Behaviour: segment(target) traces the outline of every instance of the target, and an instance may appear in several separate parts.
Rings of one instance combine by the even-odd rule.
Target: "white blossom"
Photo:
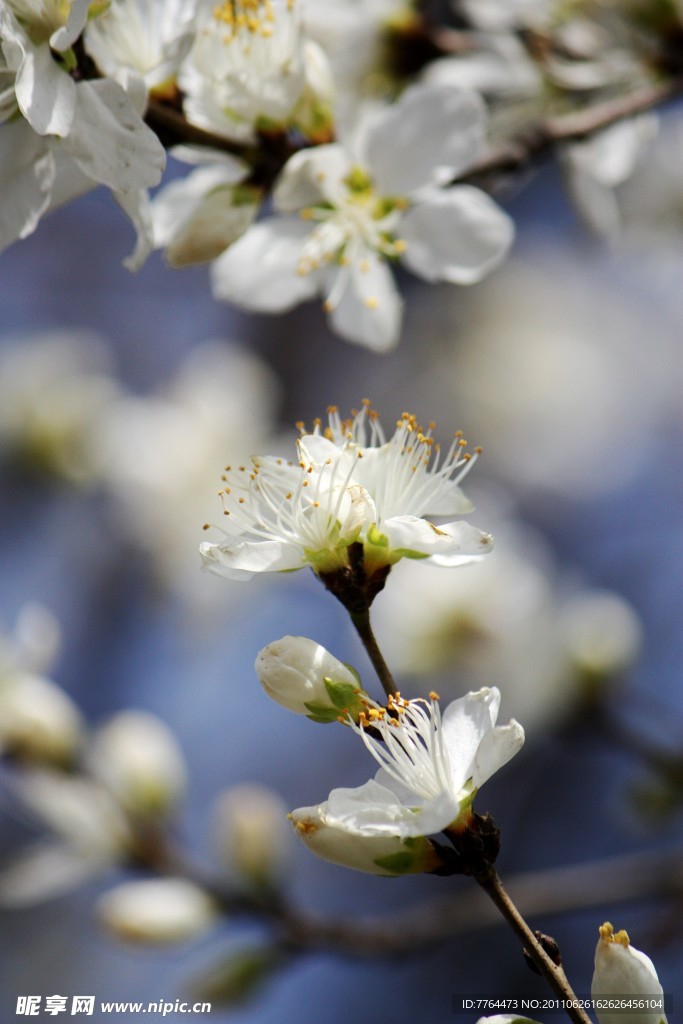
[[[0,751],[20,758],[45,762],[68,763],[82,741],[83,729],[82,717],[76,706],[66,693],[48,678],[24,672],[14,672],[6,676],[0,675]]]
[[[172,154],[176,159],[201,165],[183,178],[174,180],[157,192],[151,205],[151,212],[154,247],[164,249],[167,261],[173,268],[213,260],[246,231],[258,213],[262,191],[242,182],[248,173],[248,166],[235,157],[215,151],[186,146],[173,148]]]
[[[212,265],[213,294],[253,310],[278,314],[322,292],[333,330],[346,339],[384,352],[398,342],[402,317],[402,302],[387,263],[399,261],[424,280],[468,284],[479,281],[503,259],[512,241],[513,223],[486,194],[468,185],[443,187],[474,161],[484,145],[485,109],[477,95],[445,86],[421,85],[408,89],[396,103],[366,116],[352,143],[326,145],[300,151],[287,162],[274,189],[274,208],[286,216],[268,218],[253,226]]]
[[[113,0],[99,16],[89,21],[85,33],[85,47],[103,74],[116,80],[125,79],[126,73],[133,72],[143,79],[147,89],[162,95],[172,87],[180,64],[193,44],[197,0]]]
[[[184,111],[190,122],[220,136],[241,141],[252,141],[259,127],[280,127],[287,123],[304,87],[305,74],[300,16],[295,0],[233,0],[220,4],[205,0],[199,9],[197,33],[194,45],[181,70],[179,82],[185,96]]]
[[[442,566],[458,566],[486,554],[493,538],[460,520],[436,526],[422,516],[469,512],[473,508],[458,486],[473,461],[459,432],[444,455],[431,437],[431,428],[423,432],[414,416],[405,413],[387,442],[376,414],[366,402],[351,421],[342,421],[335,407],[330,408],[328,428],[321,434],[321,423],[297,441],[298,458],[296,463],[273,457],[253,457],[250,466],[226,469],[222,494],[226,518],[223,541],[203,543],[200,548],[206,567],[220,575],[242,580],[262,571],[286,571],[310,566],[318,573],[330,573],[347,566],[351,544],[363,543],[365,569],[368,575],[405,557],[428,558]]]
[[[216,803],[214,814],[215,842],[223,865],[233,880],[249,887],[276,886],[283,881],[291,858],[291,831],[287,826],[287,809],[281,798],[271,789],[251,782],[233,786],[222,793]]]
[[[272,642],[259,652],[255,665],[256,673],[265,692],[277,703],[291,711],[322,721],[342,720],[349,714],[356,718],[362,706],[362,695],[357,674],[333,656],[321,645],[305,637],[285,636],[279,640]]]
[[[623,1011],[604,1008],[601,1004],[609,1001],[609,997],[620,999],[632,997],[651,1002],[652,1006],[628,1013],[635,1024],[666,1024],[667,1019],[664,1010],[664,995],[654,965],[647,955],[631,946],[628,934],[622,930],[615,933],[613,926],[608,921],[599,928],[600,937],[595,951],[595,966],[591,991],[600,1024],[621,1024],[624,1017]]]
[[[127,811],[138,816],[151,817],[167,816],[174,810],[185,791],[187,783],[187,773],[184,759],[177,740],[169,728],[156,716],[143,710],[126,710],[116,715],[95,733],[88,754],[88,764],[93,775],[117,800]]]
[[[430,701],[390,698],[388,709],[368,701],[368,711],[357,724],[350,723],[381,768],[372,780],[355,789],[334,789],[326,801],[316,807],[299,809],[292,814],[299,835],[306,843],[318,824],[358,837],[372,838],[393,836],[405,840],[439,832],[450,827],[458,829],[466,826],[471,816],[471,804],[479,788],[521,748],[525,736],[522,728],[514,719],[506,726],[495,726],[501,696],[496,688],[485,688],[450,703],[442,717],[435,694]]]
[[[211,928],[218,915],[217,908],[207,893],[192,882],[181,878],[161,878],[124,883],[109,891],[97,903],[97,914],[102,924],[119,939],[140,944],[163,945],[181,942],[195,937]]]

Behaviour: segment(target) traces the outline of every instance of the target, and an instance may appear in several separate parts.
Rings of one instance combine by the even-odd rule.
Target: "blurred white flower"
[[[600,937],[595,951],[595,969],[592,982],[591,994],[596,1006],[596,1013],[600,1024],[620,1024],[624,1017],[624,1010],[604,1008],[604,1003],[609,1003],[609,998],[624,999],[631,997],[652,1003],[651,1008],[634,1009],[628,1013],[635,1024],[666,1024],[667,1019],[664,1010],[664,994],[653,963],[647,955],[631,946],[628,934],[622,930],[615,933],[612,925],[608,921],[599,928]]]
[[[173,813],[185,792],[187,781],[187,772],[184,757],[175,736],[162,720],[148,712],[140,710],[127,710],[117,714],[95,733],[87,754],[87,761],[92,774],[121,805],[128,813],[145,818],[165,817]]]
[[[179,943],[195,937],[209,930],[217,919],[218,913],[216,906],[206,892],[191,882],[181,878],[165,878],[124,883],[109,891],[98,901],[96,910],[101,923],[116,937],[125,941],[143,944],[160,945]]]
[[[449,347],[436,371],[444,382],[449,410],[455,404],[487,453],[487,463],[518,492],[524,487],[581,501],[585,495],[608,492],[631,480],[649,457],[655,428],[680,407],[681,375],[674,355],[677,335],[666,322],[656,299],[649,305],[640,291],[636,302],[627,292],[634,291],[622,262],[618,268],[606,258],[581,252],[581,260],[564,248],[543,244],[478,289],[467,308],[467,344],[455,349]],[[643,343],[657,317],[657,360]],[[450,330],[440,324],[441,337]]]
[[[315,836],[316,828],[322,826],[363,838],[396,837],[405,840],[440,832],[446,828],[465,829],[471,817],[471,806],[478,789],[519,751],[524,741],[524,730],[514,719],[506,726],[495,726],[501,695],[496,688],[484,688],[451,703],[442,716],[434,694],[430,701],[389,698],[388,709],[369,702],[367,714],[361,717],[359,724],[350,723],[380,766],[375,778],[355,789],[336,789],[331,792],[328,800],[314,808],[303,808],[293,812],[292,818],[297,832],[305,843]]]
[[[22,606],[17,616],[13,630],[9,631],[0,626],[0,678],[6,677],[16,672],[43,673],[49,670],[55,659],[61,645],[61,632],[58,620],[50,610],[35,601]]]
[[[101,468],[96,444],[97,424],[117,395],[119,387],[106,372],[106,359],[100,339],[81,331],[62,331],[13,340],[0,352],[0,457],[30,470],[46,471],[75,483],[90,484],[98,479]]]
[[[60,157],[70,162],[88,181],[91,188],[96,184],[108,185],[124,206],[141,190],[159,183],[166,156],[157,136],[142,122],[139,92],[131,82],[125,88],[110,79],[76,81],[69,72],[77,65],[72,47],[84,29],[89,9],[89,0],[76,0],[63,6],[46,0],[13,0],[0,6],[0,72],[6,81],[14,76],[13,89],[5,87],[2,105],[3,120],[18,110],[26,122],[2,125],[4,143],[0,165],[3,205],[13,209],[0,220],[0,249],[32,232],[51,201]]]
[[[584,692],[585,676],[603,683],[633,662],[639,648],[640,626],[633,609],[619,596],[605,591],[583,590],[560,574],[545,540],[529,527],[512,519],[495,522],[496,546],[473,573],[446,573],[407,561],[396,567],[392,581],[373,606],[374,625],[386,658],[397,674],[410,676],[424,688],[434,686],[447,696],[494,682],[502,692],[504,709],[520,718],[529,734],[562,719],[576,706]]]
[[[173,87],[178,68],[191,47],[194,37],[197,0],[112,0],[100,15],[88,22],[85,32],[85,47],[103,75],[116,80],[125,79],[126,73],[133,72],[143,79],[147,89],[162,94]]]
[[[164,249],[167,261],[173,268],[213,260],[246,231],[258,213],[262,191],[242,182],[248,173],[247,165],[235,157],[215,151],[186,146],[173,148],[172,155],[178,160],[201,165],[183,178],[172,181],[156,194],[151,205],[154,247]]]
[[[0,753],[12,755],[23,760],[57,763],[67,763],[81,744],[84,729],[82,717],[75,704],[62,689],[46,677],[20,672],[14,672],[8,675],[0,675]]]
[[[655,114],[644,114],[621,121],[583,141],[563,148],[562,155],[564,166],[568,173],[570,191],[586,223],[597,233],[608,239],[614,239],[621,230],[621,213],[615,190],[632,176],[650,148],[657,134],[658,120]]]
[[[473,461],[459,432],[443,457],[431,435],[432,426],[424,433],[413,415],[404,413],[393,436],[387,441],[376,414],[367,401],[351,421],[342,421],[335,406],[329,409],[329,427],[321,434],[319,421],[311,434],[303,433],[297,443],[298,455],[296,464],[272,457],[252,457],[251,467],[227,468],[222,496],[228,521],[222,529],[225,540],[201,545],[201,552],[207,569],[229,578],[244,579],[263,571],[289,571],[310,566],[318,574],[333,573],[349,565],[349,547],[362,542],[365,573],[369,577],[404,557],[429,558],[443,566],[460,566],[488,552],[493,538],[460,520],[437,526],[422,517],[428,513],[443,516],[473,509],[458,485]]]
[[[208,0],[200,1],[197,32],[194,45],[180,72],[179,83],[184,94],[184,112],[190,122],[220,136],[240,141],[252,141],[258,128],[270,129],[282,127],[287,123],[304,87],[305,77],[303,47],[304,42],[296,0],[230,0],[221,4]]]
[[[13,780],[12,791],[19,801],[37,822],[52,832],[56,838],[42,840],[24,850],[16,861],[0,871],[0,906],[24,906],[57,896],[108,870],[125,859],[130,849],[131,835],[121,808],[100,786],[86,779],[45,771],[24,771]]]
[[[158,391],[146,397],[124,396],[109,408],[96,437],[104,471],[104,481],[113,500],[120,527],[137,545],[149,553],[158,580],[191,604],[205,603],[210,596],[198,570],[197,543],[215,492],[216,467],[222,465],[226,451],[233,451],[236,458],[246,458],[252,445],[261,446],[272,431],[277,389],[269,370],[255,357],[221,342],[208,342],[194,348],[176,374]],[[163,509],[172,510],[172,514],[159,514]]]
[[[469,284],[479,281],[505,257],[513,238],[513,222],[484,192],[467,185],[444,187],[478,157],[485,138],[485,107],[477,95],[448,87],[421,85],[407,89],[397,102],[363,118],[355,139],[346,146],[337,143],[300,151],[287,162],[274,189],[274,206],[286,216],[269,218],[253,226],[212,265],[213,294],[251,310],[278,314],[322,292],[333,330],[348,340],[383,352],[395,346],[400,336],[403,305],[387,263],[399,260],[424,280]]]
[[[221,862],[233,880],[249,887],[276,887],[284,880],[291,858],[291,831],[287,823],[287,808],[283,801],[272,789],[251,782],[233,786],[222,793],[216,803],[214,811],[215,839]]]

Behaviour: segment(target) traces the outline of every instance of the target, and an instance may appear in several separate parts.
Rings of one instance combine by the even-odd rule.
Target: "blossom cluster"
[[[401,266],[429,283],[476,284],[504,259],[513,241],[513,222],[479,184],[477,170],[489,149],[529,125],[658,80],[677,18],[594,3],[455,3],[450,25],[435,26],[409,0],[386,0],[361,7],[347,0],[225,0],[113,0],[108,5],[79,0],[2,0],[0,7],[0,249],[31,233],[48,210],[100,184],[109,188],[136,228],[137,244],[126,265],[136,270],[154,249],[162,249],[173,267],[210,261],[213,296],[272,315],[320,295],[332,329],[347,340],[386,352],[400,337],[404,305],[392,269]],[[589,222],[605,235],[614,233],[620,220],[614,190],[630,176],[655,133],[653,116],[645,114],[611,122],[558,148],[574,195]],[[151,201],[148,190],[158,185],[166,162],[161,139],[188,173],[166,184]]]

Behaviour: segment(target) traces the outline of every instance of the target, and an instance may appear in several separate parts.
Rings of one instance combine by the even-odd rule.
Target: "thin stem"
[[[397,687],[391,672],[381,652],[371,626],[369,608],[362,611],[349,612],[351,620],[366,650],[387,697],[396,696],[398,692]]]
[[[490,866],[487,871],[474,877],[493,902],[522,943],[527,952],[556,995],[562,999],[565,1011],[575,1024],[592,1024],[590,1017],[584,1011],[566,976],[562,967],[552,961],[512,901],[494,867]]]

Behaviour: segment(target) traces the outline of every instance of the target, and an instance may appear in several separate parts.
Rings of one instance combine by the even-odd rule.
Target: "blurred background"
[[[683,184],[650,165],[655,185],[629,184],[633,216],[621,241],[610,246],[589,237],[565,198],[558,170],[546,170],[508,204],[519,231],[510,260],[483,283],[467,289],[405,281],[407,315],[401,345],[389,356],[377,356],[333,337],[317,304],[277,318],[242,314],[211,299],[204,268],[170,271],[157,254],[136,276],[119,266],[131,246],[130,230],[109,198],[96,192],[46,218],[35,235],[0,256],[1,621],[7,647],[15,643],[23,608],[38,603],[54,615],[48,676],[70,695],[93,727],[127,707],[154,711],[176,734],[188,765],[190,785],[177,822],[178,835],[199,860],[214,865],[214,801],[227,787],[250,780],[274,788],[289,808],[317,803],[335,786],[365,782],[373,766],[348,731],[295,719],[265,699],[252,670],[258,649],[285,634],[308,635],[359,669],[367,687],[377,694],[370,667],[340,607],[307,572],[232,584],[200,572],[201,524],[218,519],[221,466],[254,453],[289,451],[296,421],[322,414],[331,402],[345,411],[370,397],[388,429],[405,408],[436,425],[444,441],[458,428],[485,450],[465,488],[478,507],[471,521],[497,536],[488,564],[447,572],[401,563],[376,603],[376,632],[407,696],[437,688],[445,700],[484,684],[503,690],[502,720],[516,716],[528,729],[527,748],[482,792],[476,806],[492,813],[503,830],[502,877],[643,851],[683,849],[683,594],[683,478],[681,233]],[[167,952],[127,947],[100,931],[91,911],[96,897],[127,874],[117,867],[69,892],[1,910],[0,1006],[10,1020],[19,994],[97,995],[98,1000],[181,999],[197,974],[266,934],[262,926],[234,920]],[[454,995],[546,994],[505,927],[478,929],[471,930],[411,958],[364,961],[318,954],[302,957],[237,1011],[240,1020],[262,1023],[292,1020],[450,1020]],[[665,992],[681,995],[682,889],[674,897],[595,905],[530,922],[557,938],[576,991],[588,993],[598,925],[610,919],[654,958]],[[448,892],[470,892],[468,879],[372,879],[329,865],[294,847],[288,889],[305,908],[334,916],[391,913]],[[1,862],[8,866],[42,830],[17,799],[6,768],[3,788]],[[668,212],[639,230],[638,211],[665,202]]]

